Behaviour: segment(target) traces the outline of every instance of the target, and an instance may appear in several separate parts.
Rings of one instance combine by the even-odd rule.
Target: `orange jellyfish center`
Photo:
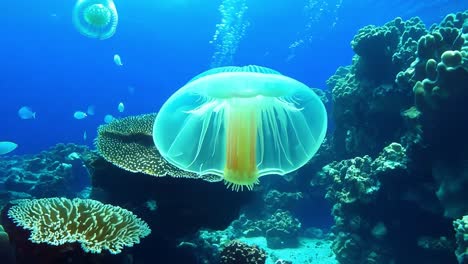
[[[253,98],[243,99],[236,98],[230,100],[231,102],[227,112],[226,127],[227,131],[226,142],[226,166],[224,170],[224,179],[227,186],[235,190],[243,189],[245,185],[249,190],[253,188],[254,184],[258,183],[258,171],[256,163],[257,117],[257,110]]]
[[[93,4],[85,9],[84,14],[84,18],[87,23],[92,25],[95,26],[104,26],[108,24],[111,20],[111,11],[106,7],[102,4]]]

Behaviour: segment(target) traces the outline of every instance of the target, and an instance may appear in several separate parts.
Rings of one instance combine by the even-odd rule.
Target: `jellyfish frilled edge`
[[[327,115],[323,104],[320,99],[310,88],[298,81],[267,68],[256,66],[247,66],[243,67],[223,67],[210,70],[197,76],[171,96],[161,108],[153,126],[154,143],[164,158],[174,165],[184,170],[201,174],[214,174],[224,178],[226,184],[236,190],[246,188],[251,190],[261,176],[273,174],[284,175],[301,167],[316,153],[325,136],[327,125]]]

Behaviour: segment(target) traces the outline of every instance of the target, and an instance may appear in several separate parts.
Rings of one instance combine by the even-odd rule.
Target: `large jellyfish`
[[[102,39],[106,39],[112,37],[115,33],[118,22],[118,16],[116,8],[112,0],[78,0],[75,5],[73,12],[73,23],[80,33],[88,37]]]
[[[201,174],[214,174],[223,178],[228,187],[237,190],[245,188],[251,190],[261,176],[273,174],[283,175],[298,169],[311,159],[320,146],[325,136],[327,127],[327,116],[325,108],[319,97],[305,84],[267,68],[251,65],[242,67],[222,67],[209,70],[197,76],[171,96],[162,106],[153,126],[153,139],[162,156],[172,164],[184,170]]]

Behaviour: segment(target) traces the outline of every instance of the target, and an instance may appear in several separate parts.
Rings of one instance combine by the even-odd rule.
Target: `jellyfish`
[[[170,163],[183,170],[200,174],[213,174],[223,178],[227,187],[237,191],[246,188],[250,190],[259,182],[259,178],[266,175],[284,175],[300,168],[314,156],[324,139],[327,128],[327,114],[324,106],[317,94],[305,84],[271,69],[259,66],[251,65],[240,67],[229,66],[211,69],[195,77],[171,96],[162,106],[153,125],[153,141],[163,157]]]
[[[80,33],[91,38],[106,39],[112,37],[115,33],[118,22],[118,16],[116,8],[112,0],[78,0],[75,5],[73,12],[73,23]]]

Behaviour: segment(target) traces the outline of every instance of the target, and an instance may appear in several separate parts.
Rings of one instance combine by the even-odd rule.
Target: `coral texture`
[[[334,203],[332,211],[335,221],[333,231],[336,235],[332,246],[337,259],[340,263],[390,263],[388,255],[392,247],[387,242],[383,243],[388,237],[387,219],[379,219],[380,210],[385,210],[385,205],[378,202],[383,186],[390,178],[394,181],[398,181],[398,174],[404,174],[407,164],[406,150],[399,143],[390,143],[374,161],[370,156],[358,157],[352,159],[335,162],[325,166],[319,174],[323,181],[329,180],[326,198]],[[393,190],[387,186],[386,190]],[[390,203],[385,201],[389,207]],[[390,186],[395,183],[391,182]]]
[[[152,135],[153,131],[153,123],[157,114],[144,114],[146,115],[132,116],[115,120],[109,124],[101,125],[98,129],[98,136],[95,142],[99,154],[111,163],[125,170],[136,173],[139,172],[154,176],[166,176],[190,178],[201,178],[197,174],[184,171],[168,163],[160,154],[154,144]],[[206,175],[201,179],[209,181],[220,181],[221,177],[215,177],[211,175]]]
[[[403,121],[400,115],[401,108],[408,108],[412,102],[411,89],[400,88],[395,82],[395,76],[401,69],[409,66],[416,56],[417,40],[427,32],[423,23],[419,18],[414,18],[404,21],[400,17],[381,26],[370,25],[360,29],[350,44],[356,53],[353,59],[353,64],[346,67],[340,67],[326,83],[332,92],[334,106],[333,111],[336,128],[332,138],[336,153],[342,158],[349,158],[354,156],[375,155],[385,146],[386,142],[398,141],[402,134]]]
[[[453,218],[458,218],[468,213],[468,206],[466,202],[468,198],[468,170],[466,165],[468,158],[468,141],[466,137],[468,130],[468,107],[466,100],[468,93],[466,86],[468,82],[468,11],[447,15],[440,24],[432,26],[429,33],[419,39],[416,59],[407,69],[400,72],[395,79],[401,88],[413,90],[415,103],[414,113],[410,119],[419,132],[418,135],[421,139],[421,143],[426,146],[426,153],[419,153],[420,156],[428,155],[426,166],[429,166],[436,184],[438,199],[443,203],[445,216]]]
[[[107,250],[113,254],[119,254],[124,246],[130,247],[140,242],[140,239],[149,235],[151,231],[147,224],[131,212],[125,209],[115,206],[104,204],[94,200],[86,199],[44,198],[45,199],[27,200],[23,200],[9,209],[8,216],[19,226],[31,231],[30,240],[35,243],[46,243],[52,245],[61,245],[67,243],[79,242],[85,252],[99,253],[103,250]]]
[[[221,252],[221,263],[224,264],[264,264],[266,260],[266,255],[265,251],[261,249],[256,246],[251,246],[239,241],[234,240],[227,244]]]
[[[468,263],[468,215],[464,215],[461,219],[456,220],[453,222],[454,228],[456,232],[456,236],[458,248],[457,248],[455,253],[460,264]]]
[[[5,192],[0,188],[0,205],[11,199],[24,198],[38,198],[59,196],[74,197],[85,188],[86,182],[89,182],[89,174],[83,167],[83,160],[90,155],[91,151],[86,147],[73,144],[57,144],[49,149],[34,155],[28,155],[5,157],[0,161],[0,186],[4,186]]]

